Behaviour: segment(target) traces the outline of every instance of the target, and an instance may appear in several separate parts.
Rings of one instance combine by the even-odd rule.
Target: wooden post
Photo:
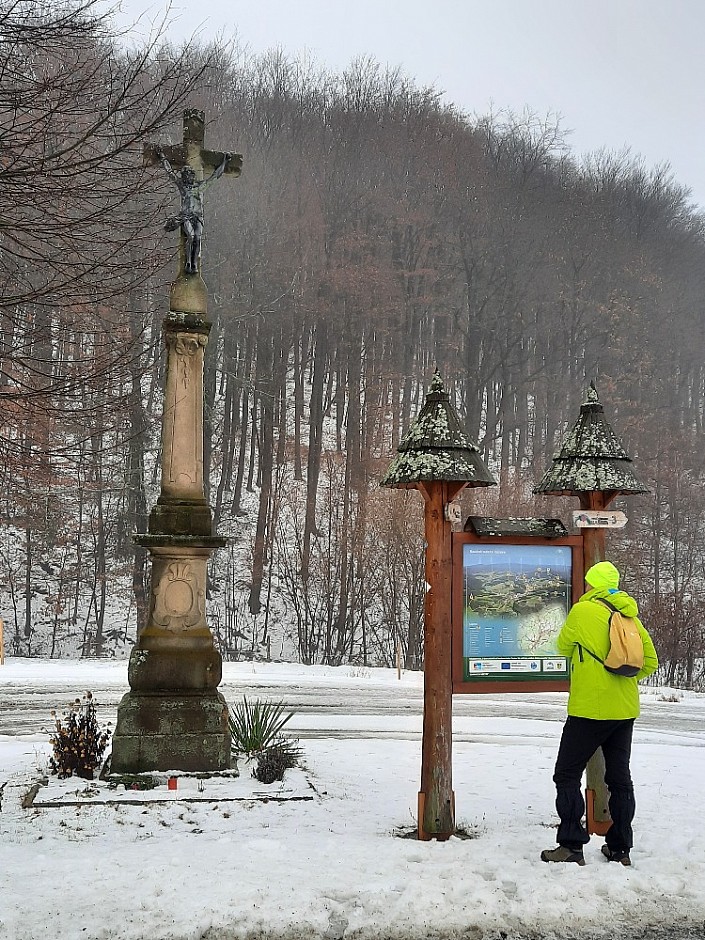
[[[605,783],[605,764],[602,749],[598,748],[586,766],[586,823],[589,834],[605,835],[612,823],[608,807],[609,793]],[[584,570],[605,559],[605,528],[587,528],[583,530]],[[591,491],[580,495],[580,509],[605,510],[614,497],[608,492]]]
[[[418,484],[425,501],[426,577],[424,659],[424,703],[421,782],[418,811],[418,839],[427,840],[433,838],[445,840],[455,832],[454,796],[452,788],[452,694],[451,629],[452,531],[450,522],[445,519],[444,508],[464,485],[439,481]]]
[[[457,494],[467,486],[474,487],[495,485],[495,481],[481,459],[478,449],[464,433],[460,419],[436,369],[422,410],[397,448],[397,456],[380,482],[382,486],[419,489],[423,497],[426,541],[425,568],[427,587],[424,606],[424,704],[421,781],[418,803],[418,834],[420,839],[447,839],[455,830],[452,782],[452,675],[451,648],[452,526],[449,505]]]
[[[0,617],[0,665],[3,665],[5,660],[4,651],[4,622]]]

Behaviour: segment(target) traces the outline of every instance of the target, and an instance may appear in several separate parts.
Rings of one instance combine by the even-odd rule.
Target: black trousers
[[[634,719],[618,720],[598,720],[569,716],[564,726],[553,778],[557,788],[556,807],[560,820],[557,836],[558,843],[573,850],[580,848],[590,840],[582,820],[585,808],[581,785],[587,763],[598,747],[602,747],[606,767],[605,781],[609,791],[609,809],[613,822],[604,839],[609,848],[616,851],[632,849],[633,841],[632,822],[635,811],[634,791],[629,767]]]

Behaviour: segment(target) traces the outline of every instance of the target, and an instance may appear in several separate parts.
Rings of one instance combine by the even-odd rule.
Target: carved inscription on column
[[[153,594],[152,622],[158,626],[173,632],[186,632],[195,628],[205,627],[205,560],[200,560],[190,561],[174,560],[162,567]]]
[[[207,337],[197,333],[168,332],[166,336],[167,346],[167,375],[163,429],[163,461],[162,492],[173,496],[198,499],[203,497],[203,360]]]

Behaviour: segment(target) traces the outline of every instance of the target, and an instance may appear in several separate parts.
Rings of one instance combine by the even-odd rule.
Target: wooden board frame
[[[573,604],[584,592],[583,535],[575,535],[552,539],[511,535],[480,537],[471,532],[458,532],[452,534],[452,596],[451,600],[452,640],[452,676],[453,694],[504,693],[568,691],[570,682],[565,679],[556,680],[544,679],[534,680],[509,676],[499,679],[465,681],[463,665],[463,546],[467,544],[486,545],[530,545],[567,546],[571,548],[571,586]]]

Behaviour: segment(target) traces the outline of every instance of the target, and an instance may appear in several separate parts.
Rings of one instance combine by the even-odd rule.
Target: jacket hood
[[[592,588],[617,589],[619,586],[620,574],[617,568],[609,561],[601,561],[591,566],[585,573],[585,581]]]
[[[627,617],[638,617],[638,606],[636,601],[628,594],[624,591],[619,591],[612,593],[606,588],[594,588],[582,596],[581,600],[606,600]]]

